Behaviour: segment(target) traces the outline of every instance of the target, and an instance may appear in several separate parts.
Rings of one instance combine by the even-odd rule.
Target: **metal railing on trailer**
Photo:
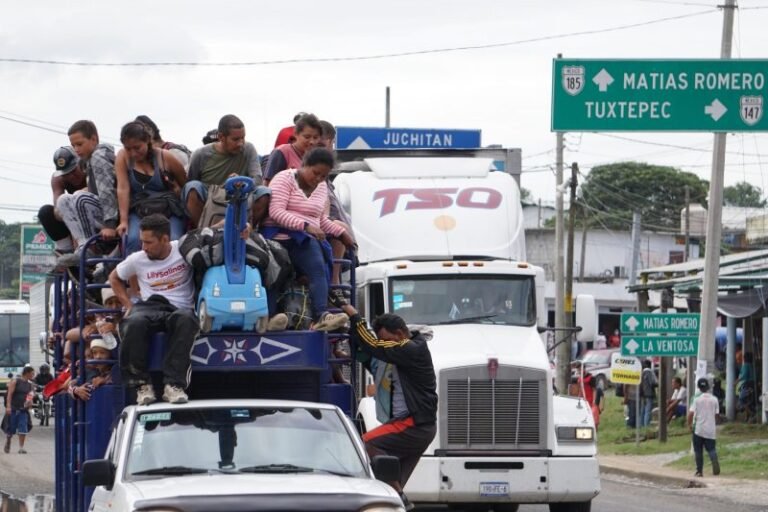
[[[336,357],[337,351],[331,348],[347,343],[350,336],[346,333],[327,333],[315,331],[284,331],[259,334],[252,332],[217,332],[198,337],[192,349],[192,379],[189,391],[190,398],[270,398],[295,399],[334,403],[343,409],[351,418],[355,417],[357,404],[354,353],[347,357]],[[112,423],[126,404],[134,399],[120,383],[119,367],[115,350],[114,359],[106,362],[113,364],[113,383],[94,390],[87,402],[73,398],[65,391],[54,396],[56,410],[61,412],[55,416],[55,477],[56,509],[62,512],[82,512],[87,511],[92,490],[82,485],[80,468],[85,460],[104,457],[108,444]],[[81,334],[79,342],[70,346],[70,378],[78,385],[85,384],[86,366],[92,362],[85,359],[85,341],[82,335],[88,315],[117,312],[89,299],[89,294],[109,285],[88,282],[88,269],[97,264],[113,265],[121,261],[121,257],[87,257],[88,249],[98,243],[98,235],[85,243],[76,280],[68,272],[60,272],[55,276],[53,323],[55,337],[54,360],[57,373],[64,371],[64,336],[71,327],[79,327]],[[348,283],[330,287],[349,291],[353,305],[355,300],[355,270],[351,257],[334,261],[342,266],[342,275],[348,275]],[[149,354],[150,371],[156,375],[162,363],[164,334],[153,336]],[[342,366],[349,383],[331,383],[333,365]]]

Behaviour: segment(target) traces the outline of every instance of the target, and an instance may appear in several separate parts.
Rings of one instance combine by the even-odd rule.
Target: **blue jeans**
[[[141,250],[140,233],[140,218],[135,214],[129,214],[128,230],[126,236],[126,241],[125,254],[128,255]],[[171,240],[178,240],[186,231],[187,219],[175,216],[169,217],[171,233]]]
[[[700,474],[703,470],[703,450],[706,449],[711,461],[717,460],[716,445],[716,439],[710,439],[699,436],[694,433],[693,436],[693,444],[696,467],[696,471]]]
[[[29,431],[28,419],[29,419],[28,413],[26,409],[16,410],[15,408],[11,413],[11,418],[10,416],[8,435],[9,437],[15,434],[26,435]]]
[[[641,399],[640,418],[640,422],[639,426],[642,427],[650,425],[654,399],[650,398],[642,397]]]
[[[309,280],[309,294],[311,302],[313,320],[318,320],[321,315],[327,311],[327,304],[329,289],[329,283],[326,270],[327,264],[323,256],[323,252],[318,240],[311,236],[306,236],[301,243],[292,239],[279,241],[287,250],[294,266],[299,272],[307,276]],[[269,308],[271,316],[276,310],[276,294],[272,293],[267,295],[270,302]]]

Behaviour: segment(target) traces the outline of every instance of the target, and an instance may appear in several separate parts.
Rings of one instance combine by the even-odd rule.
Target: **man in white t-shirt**
[[[166,332],[166,351],[163,364],[164,400],[171,403],[185,403],[188,399],[184,390],[189,386],[190,355],[193,343],[199,331],[199,324],[194,312],[194,288],[191,268],[182,257],[178,249],[178,241],[170,241],[170,224],[167,218],[159,214],[152,214],[141,219],[140,230],[141,251],[132,254],[119,264],[111,274],[109,280],[115,295],[127,311],[119,326],[121,338],[120,352],[121,372],[123,380],[126,385],[137,389],[137,405],[147,405],[157,400],[148,371],[149,342],[155,332]],[[134,276],[137,278],[141,300],[133,305],[124,283]]]
[[[720,469],[716,449],[716,421],[719,411],[719,404],[717,400],[709,391],[709,381],[705,378],[698,378],[697,386],[701,393],[693,402],[687,417],[689,426],[693,433],[693,443],[696,466],[695,476],[703,477],[703,449],[707,449],[712,465],[714,475],[719,475]]]

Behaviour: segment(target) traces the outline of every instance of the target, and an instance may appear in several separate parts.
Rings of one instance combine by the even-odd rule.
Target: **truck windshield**
[[[156,478],[162,475],[180,475],[211,472],[238,473],[297,473],[316,472],[358,477],[367,475],[360,455],[340,416],[333,410],[295,407],[291,408],[212,408],[155,410],[138,414],[129,446],[126,479]]]
[[[390,283],[390,311],[403,317],[407,323],[433,325],[455,323],[474,323],[529,326],[536,322],[534,287],[533,276],[491,275],[471,275],[453,276],[439,275],[402,278],[393,278]]]

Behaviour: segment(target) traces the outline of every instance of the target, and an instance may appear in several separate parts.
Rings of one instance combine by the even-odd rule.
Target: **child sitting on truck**
[[[78,386],[75,381],[70,383],[68,392],[72,397],[87,401],[89,400],[93,391],[102,385],[111,383],[111,376],[112,364],[90,364],[86,366],[85,384]],[[115,347],[110,348],[109,344],[99,337],[91,341],[90,348],[86,350],[86,359],[101,360],[108,360],[112,359],[112,351]]]

